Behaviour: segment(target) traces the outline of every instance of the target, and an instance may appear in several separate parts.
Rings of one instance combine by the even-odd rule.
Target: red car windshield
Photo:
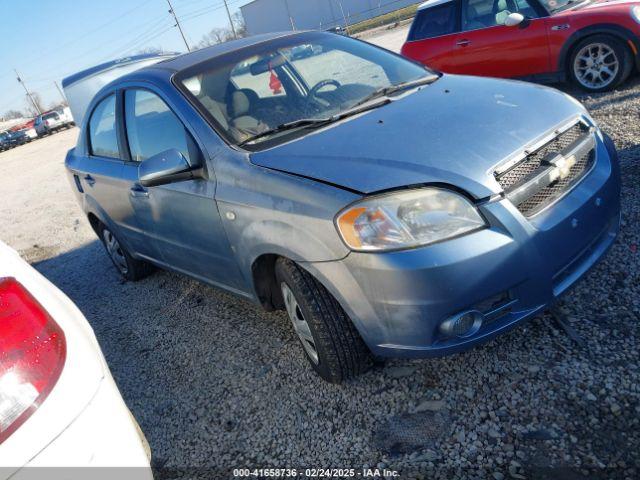
[[[541,0],[541,2],[546,9],[550,12],[555,12],[553,11],[561,10],[572,5],[583,3],[589,0]]]

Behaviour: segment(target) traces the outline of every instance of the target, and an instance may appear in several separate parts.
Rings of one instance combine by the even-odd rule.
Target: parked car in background
[[[519,78],[549,82],[570,80],[585,91],[598,92],[615,88],[640,66],[640,1],[576,0],[430,0],[420,6],[402,50],[403,55],[443,72],[510,78]]]
[[[28,137],[28,141],[35,140],[38,136],[37,132],[33,126],[28,126],[28,127],[20,129],[20,131],[24,132],[24,134]]]
[[[292,59],[297,60],[295,59],[300,59],[309,57],[314,55],[314,50],[312,45],[299,45],[292,49],[291,50]]]
[[[75,125],[75,123],[70,107],[66,106],[55,110],[55,111],[59,116],[62,122],[65,127],[69,127]]]
[[[270,309],[285,309],[311,367],[323,378],[334,383],[367,369],[373,356],[428,357],[463,351],[506,331],[546,309],[601,258],[618,235],[620,211],[620,180],[616,149],[578,101],[557,90],[521,82],[441,74],[365,42],[322,32],[259,35],[206,48],[129,73],[103,88],[89,104],[76,147],[67,153],[66,166],[75,195],[117,270],[128,280],[141,279],[154,264],[226,289]],[[316,56],[292,61],[291,49],[312,44]],[[248,72],[238,73],[237,67],[249,62]]]
[[[328,32],[345,36],[348,36],[348,34],[346,30],[343,26],[338,25],[338,26],[333,27],[326,30]]]
[[[10,134],[7,132],[0,132],[0,151],[3,151],[8,149],[12,147],[12,145],[10,139]]]
[[[35,120],[34,126],[38,136],[44,136],[50,134],[67,126],[68,122],[63,114],[56,111],[50,111],[37,116]]]
[[[124,403],[111,375],[92,330],[85,318],[69,298],[18,256],[16,252],[0,241],[0,478],[85,478],[94,476],[77,467],[139,467],[127,473],[126,478],[151,479],[148,444],[133,417]],[[34,467],[64,467],[68,470],[37,474]]]
[[[29,142],[33,139],[26,130],[18,130],[9,132],[9,142],[11,147],[16,147],[24,144]]]

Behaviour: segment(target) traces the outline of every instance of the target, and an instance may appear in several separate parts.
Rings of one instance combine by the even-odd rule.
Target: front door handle
[[[470,42],[472,41],[465,39],[459,41],[455,44],[458,46],[465,47],[472,43]]]
[[[84,178],[84,179],[88,185],[92,187],[96,182],[96,180],[89,174],[87,174]]]
[[[145,198],[149,197],[149,193],[147,189],[138,184],[136,184],[131,188],[130,193],[132,197],[141,198]]]

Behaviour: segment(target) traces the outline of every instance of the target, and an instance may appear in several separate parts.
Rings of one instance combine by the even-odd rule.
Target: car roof
[[[423,10],[429,8],[446,3],[454,1],[455,0],[427,0],[427,1],[423,3],[418,6],[418,10]]]
[[[278,38],[288,36],[302,36],[309,32],[276,32],[252,36],[226,42],[203,48],[190,53],[186,53],[160,62],[156,64],[143,68],[138,71],[143,71],[146,69],[154,69],[161,68],[179,71],[200,63],[211,58],[229,53],[266,42]]]

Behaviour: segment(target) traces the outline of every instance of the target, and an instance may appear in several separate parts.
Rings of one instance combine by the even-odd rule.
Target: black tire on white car
[[[373,356],[359,334],[352,322],[337,301],[321,283],[305,270],[295,263],[287,259],[281,258],[276,262],[275,270],[278,287],[282,292],[285,306],[296,333],[303,347],[304,353],[312,367],[319,376],[328,382],[337,383],[367,371],[373,363]]]

